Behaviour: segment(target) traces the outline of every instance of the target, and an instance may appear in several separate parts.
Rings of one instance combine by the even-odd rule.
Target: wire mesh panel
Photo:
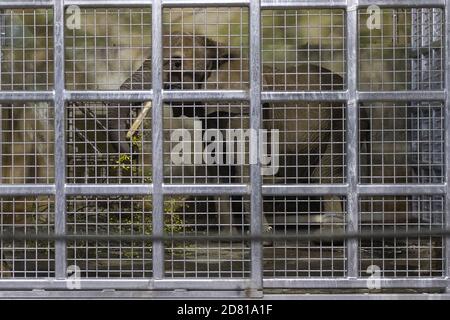
[[[301,9],[297,10],[262,10],[262,50],[263,68],[262,73],[264,90],[275,90],[279,91],[290,90],[342,90],[345,85],[346,52],[345,45],[345,15],[342,9]],[[345,80],[327,81],[326,77],[334,74],[344,78]],[[322,79],[317,83],[306,80],[315,77]]]
[[[67,203],[68,225],[68,234],[77,235],[118,235],[152,235],[152,202],[150,197],[69,197]],[[79,270],[80,278],[147,278],[152,276],[152,246],[150,241],[123,241],[119,239],[111,241],[91,241],[77,240],[68,242],[68,265],[73,266],[73,270]]]
[[[444,171],[445,160],[444,139],[444,108],[440,102],[373,102],[361,104],[359,108],[360,168],[360,183],[384,183],[437,184],[445,182]],[[409,90],[439,90],[444,88],[444,67],[440,51],[444,48],[443,9],[386,9],[379,10],[379,25],[367,22],[374,11],[361,9],[358,13],[360,33],[359,38],[359,89],[372,91]],[[439,237],[411,237],[404,238],[360,240],[360,276],[371,276],[377,267],[382,277],[438,277],[443,275],[443,240]],[[396,196],[362,197],[360,201],[360,231],[414,231],[438,229],[443,227],[444,198],[439,195],[434,196]]]
[[[219,104],[211,104],[173,103],[164,107],[164,118],[163,125],[165,146],[164,155],[164,166],[165,182],[170,183],[241,183],[248,182],[249,148],[250,135],[249,120],[249,109],[247,105],[243,104],[223,102]],[[174,116],[189,114],[192,116]]]
[[[221,8],[208,7],[206,8],[167,8],[163,10],[163,21],[164,35],[163,40],[164,88],[173,90],[180,89],[190,90],[197,89],[243,89],[248,87],[248,36],[249,32],[248,25],[248,8]]]
[[[212,5],[153,1],[147,4],[94,1],[82,8],[55,0],[51,9],[32,8],[0,10],[0,169],[0,278],[21,288],[34,289],[36,283],[13,281],[17,278],[52,277],[47,286],[60,289],[71,280],[70,271],[77,271],[93,291],[111,287],[134,291],[142,283],[165,291],[183,286],[212,291],[218,288],[261,292],[267,288],[367,288],[367,278],[377,266],[385,287],[448,287],[448,249],[441,234],[403,237],[397,232],[436,232],[448,225],[446,163],[448,84],[444,60],[448,54],[445,16],[450,16],[437,0],[421,9],[416,0],[400,8],[393,1],[380,1],[382,6],[367,8],[356,0],[313,3],[269,1]],[[10,239],[38,234],[51,239]],[[379,235],[363,236],[368,233],[396,232],[393,237]],[[133,241],[124,236],[147,236]],[[82,236],[111,237],[92,239]]]
[[[346,275],[345,241],[329,241],[325,240],[309,241],[298,241],[276,239],[272,241],[267,241],[264,250],[264,276],[269,278],[286,277],[342,277]],[[325,196],[321,197],[264,197],[264,213],[273,229],[271,233],[275,235],[303,235],[326,234],[332,232],[341,232],[345,230],[346,220],[346,210],[345,199],[335,196]]]
[[[360,240],[360,276],[367,276],[371,274],[365,271],[371,266],[377,266],[380,272],[379,276],[384,277],[434,277],[443,276],[444,265],[443,248],[443,238],[438,237],[420,237]],[[434,221],[443,221],[444,209],[444,197],[423,196],[415,199],[403,196],[376,196],[361,198],[360,203],[361,221],[360,230],[373,232],[382,231],[400,232],[427,231],[443,228],[443,223]],[[426,223],[417,218],[422,215],[437,216]],[[413,212],[418,209],[425,212]],[[412,202],[417,202],[413,207]]]
[[[344,105],[337,103],[313,102],[306,102],[302,103],[277,103],[263,105],[263,128],[274,137],[267,137],[267,144],[272,145],[271,155],[278,162],[272,161],[273,174],[266,174],[263,180],[267,183],[282,184],[292,184],[305,183],[310,184],[319,183],[336,184],[345,182],[345,158],[346,154],[345,131],[345,112]]]
[[[1,146],[0,161],[2,169],[2,173],[0,177],[0,182],[4,184],[23,184],[52,183],[54,180],[54,126],[53,107],[48,103],[41,102],[41,103],[28,102],[24,103],[4,103],[0,104],[1,112],[0,126],[1,130],[0,137]]]
[[[152,181],[151,158],[151,120],[148,116],[141,123],[134,134],[128,138],[127,133],[128,129],[123,129],[124,126],[130,127],[134,121],[140,108],[141,102],[129,103],[111,103],[107,105],[102,102],[70,102],[66,108],[67,134],[67,182],[72,183],[148,183]]]
[[[416,90],[437,90],[442,88],[444,79],[442,44],[444,36],[443,29],[443,12],[439,9],[421,9],[412,11],[412,19],[413,23],[412,34],[412,44],[416,59],[412,60],[412,70],[411,89]],[[411,161],[418,166],[412,169],[416,174],[430,177],[419,182],[428,183],[436,183],[443,182],[444,167],[438,165],[444,161],[441,155],[442,146],[440,146],[438,141],[443,140],[444,132],[438,131],[434,131],[434,128],[443,126],[443,111],[438,107],[432,107],[419,110],[409,109],[410,124],[419,128],[429,138],[422,142],[419,136],[419,131],[414,131],[410,134],[418,141],[411,146],[415,151],[426,150],[426,153],[420,153]],[[431,216],[425,213],[429,210],[440,209],[426,207],[421,209],[417,208],[412,209],[419,212],[419,219],[428,220],[437,216]],[[415,206],[418,204],[427,206],[427,202],[413,201],[411,206]],[[443,220],[433,220],[433,222],[442,222]],[[431,202],[434,206],[436,201]],[[427,143],[426,140],[432,140]],[[440,199],[437,196],[435,200]]]
[[[443,42],[445,39],[443,29],[444,25],[443,10],[436,8],[429,9],[413,9],[411,12],[412,27],[411,32],[411,54],[413,58],[411,62],[412,66],[412,74],[410,86],[412,90],[438,90],[443,88],[444,82],[444,71]]]
[[[429,84],[428,88],[443,89],[443,59],[433,60],[431,56],[421,61],[421,50],[443,49],[444,43],[442,19],[438,21],[415,20],[414,26],[419,30],[426,30],[421,36],[421,41],[428,37],[432,36],[433,29],[437,28],[441,30],[440,34],[434,37],[435,41],[429,43],[423,48],[414,47],[415,40],[412,36],[412,23],[413,13],[412,9],[393,9],[387,8],[380,11],[380,26],[368,24],[369,14],[364,10],[358,11],[360,32],[359,37],[359,90],[385,91],[396,90],[416,90],[420,87],[412,88],[411,83],[413,75],[413,63],[423,64],[432,64],[434,69],[428,71],[424,69],[416,84],[424,89],[424,85]],[[443,10],[439,9],[433,9],[442,17]],[[424,12],[430,9],[415,9],[415,12]]]
[[[0,270],[0,278],[4,279],[11,278],[45,278],[54,276],[55,263],[54,246],[54,241],[38,240],[0,240],[1,261]],[[45,235],[54,235],[54,202],[52,197],[41,196],[43,197],[4,197],[0,198],[0,207],[1,211],[0,222],[0,231],[4,234]]]
[[[53,86],[53,29],[52,10],[48,9],[15,9],[0,12],[3,22],[1,41],[0,78],[0,86],[1,90],[50,90]]]
[[[402,104],[396,103],[373,103],[360,106],[360,179],[361,183],[444,183],[444,146],[443,107],[441,103]],[[415,111],[416,117],[411,120],[410,113]],[[425,128],[422,123],[429,123]]]
[[[199,236],[220,235],[224,236],[235,235],[244,235],[249,228],[249,202],[247,198],[226,196],[216,197],[198,197],[180,196],[166,198],[165,213],[165,231],[171,235],[181,235],[185,234]],[[239,278],[250,277],[250,248],[249,243],[244,241],[196,240],[189,241],[175,240],[165,244],[165,275],[170,278]]]
[[[143,62],[147,60],[151,61],[151,11],[147,8],[78,8],[79,21],[73,20],[74,11],[66,10],[66,37],[65,44],[66,66],[66,88],[74,90],[129,90],[149,90],[151,86],[151,63],[146,63],[145,68],[141,68]],[[134,77],[127,86],[121,86],[126,80]]]

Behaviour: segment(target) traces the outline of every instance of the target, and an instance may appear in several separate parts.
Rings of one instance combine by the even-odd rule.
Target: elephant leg
[[[221,234],[230,235],[241,235],[236,225],[233,224],[233,219],[232,200],[231,196],[218,196],[217,199],[217,209],[219,220],[219,226]],[[251,225],[251,206],[249,201],[244,200],[243,205],[244,223],[250,225]],[[261,212],[262,216],[263,233],[268,233],[272,232],[272,228],[269,224],[263,212]]]
[[[262,216],[262,236],[266,235],[266,236],[272,233],[273,232],[273,228],[269,223],[264,213],[264,209],[262,205],[263,210],[261,211]],[[251,226],[251,212],[250,207],[251,209],[251,205],[247,200],[244,204],[245,211],[243,212],[249,213],[245,215],[246,223],[250,224]],[[264,241],[263,242],[263,246],[272,246],[274,241],[270,240],[266,240]]]
[[[216,200],[216,204],[218,217],[219,233],[222,235],[229,236],[234,235],[238,235],[239,233],[236,227],[233,223],[233,215],[231,201],[231,196],[219,196]]]
[[[323,195],[322,213],[310,220],[313,222],[319,224],[321,232],[325,231],[334,232],[343,230],[345,220],[345,216],[343,208],[343,200],[340,196],[334,195]],[[343,173],[341,157],[333,155],[334,152],[332,142],[327,147],[325,153],[321,158],[321,162],[314,170],[312,174],[312,179],[317,180],[324,184],[332,184],[336,178],[341,178]]]

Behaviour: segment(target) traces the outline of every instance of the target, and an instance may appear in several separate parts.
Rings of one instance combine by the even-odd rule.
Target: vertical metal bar
[[[152,120],[153,162],[153,194],[152,198],[153,204],[153,234],[156,236],[162,236],[164,227],[163,192],[162,193],[163,175],[163,118],[162,87],[163,78],[162,75],[162,15],[162,0],[154,0],[152,7],[152,81],[153,97]],[[162,279],[164,276],[164,244],[160,241],[153,242],[153,275],[155,279]]]
[[[259,134],[262,122],[261,89],[261,50],[260,46],[261,38],[261,7],[260,0],[250,1],[249,9],[250,35],[250,126],[252,134],[250,145],[250,168],[251,206],[251,233],[256,236],[261,235],[262,229],[262,217],[263,213],[262,194],[262,182],[260,158],[260,143]],[[253,240],[251,244],[251,279],[254,290],[262,290],[262,267],[263,251],[262,242]]]
[[[445,137],[446,173],[446,186],[445,217],[445,225],[447,229],[450,229],[450,153],[450,126],[449,122],[450,116],[450,0],[446,0],[444,24],[445,23],[445,56],[445,90],[446,94],[445,109],[445,127],[446,133]],[[448,235],[445,240],[445,275],[448,279],[450,276],[450,238]],[[446,291],[450,293],[450,284],[448,284]]]
[[[6,39],[6,31],[5,26],[6,28],[5,15],[5,10],[1,9],[0,10],[0,92],[3,84],[2,77],[3,67],[2,69],[3,63],[3,48],[5,47]],[[3,144],[3,125],[2,127],[3,121],[3,113],[0,109],[0,168],[3,168],[3,157],[2,153],[3,149],[1,144]],[[0,171],[0,185],[3,181],[3,175]]]
[[[66,217],[65,172],[66,165],[65,156],[65,107],[64,92],[65,88],[64,65],[64,0],[54,0],[53,14],[54,16],[54,89],[55,135],[55,187],[56,191],[55,198],[55,231],[56,235],[64,235],[66,232]],[[66,242],[63,240],[57,240],[55,244],[55,275],[57,279],[61,279],[66,278]]]
[[[349,188],[347,197],[348,205],[347,228],[347,232],[354,232],[358,231],[359,225],[359,214],[357,189],[358,179],[358,120],[357,77],[358,40],[357,36],[358,32],[358,12],[357,10],[358,0],[348,0],[347,7],[347,71],[349,99],[347,103],[347,176]],[[347,242],[347,275],[350,279],[358,277],[358,239],[349,239]]]

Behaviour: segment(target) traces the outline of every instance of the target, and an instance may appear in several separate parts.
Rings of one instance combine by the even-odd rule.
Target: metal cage
[[[23,168],[25,173],[2,174],[0,181],[1,260],[13,264],[8,276],[0,269],[0,297],[212,297],[275,298],[286,290],[299,295],[315,290],[325,294],[371,292],[373,280],[383,292],[407,289],[430,293],[449,293],[450,239],[447,232],[450,225],[449,154],[450,62],[450,0],[334,0],[262,1],[254,0],[143,0],[121,1],[81,0],[0,1],[0,50],[13,58],[6,68],[0,67],[1,124],[11,120],[11,127],[2,128],[2,171]],[[307,104],[308,116],[315,117],[310,104],[317,103],[324,109],[333,104],[340,111],[329,119],[335,127],[308,130],[337,136],[331,153],[341,160],[333,164],[342,175],[325,176],[325,164],[319,163],[318,181],[280,180],[266,180],[261,174],[261,161],[243,166],[236,177],[221,168],[196,168],[192,177],[186,164],[178,174],[166,161],[166,131],[189,124],[187,119],[165,114],[166,106],[189,113],[196,104],[204,103],[217,115],[224,111],[238,128],[259,130],[272,121],[263,111],[263,105],[278,103],[284,114],[295,108],[294,102]],[[225,51],[239,50],[239,81],[224,89],[212,81],[212,87],[198,89],[187,80],[178,87],[166,87],[164,76],[169,58],[164,53],[175,48],[165,43],[164,29],[176,28],[163,17],[183,16],[186,10],[216,17],[230,15],[239,17],[223,40],[208,20],[195,21],[225,43]],[[136,117],[135,102],[152,101],[151,120],[142,122],[139,151],[122,165],[119,151],[113,151],[108,136],[108,108],[129,109],[127,116]],[[329,87],[304,88],[297,82],[293,88],[268,86],[263,77],[276,78],[273,70],[299,64],[302,60],[338,71],[344,83]],[[133,59],[151,55],[151,74],[144,84],[124,89],[115,74],[137,68]],[[68,7],[79,8],[95,31],[95,47],[86,46],[88,35],[78,34],[66,26]],[[343,220],[331,225],[328,233],[316,235],[311,232],[325,205],[333,207],[341,202]],[[117,35],[136,56],[115,52],[108,31],[122,23],[141,26],[140,36]],[[363,32],[368,7],[375,4],[393,30],[391,36],[370,29]],[[213,215],[223,206],[231,207],[231,221],[239,220],[237,239],[228,238],[220,232],[220,219]],[[15,151],[14,140],[4,140],[3,135],[14,134],[14,121],[23,121],[22,146],[33,145],[32,151]],[[317,40],[315,20],[330,19],[329,38]],[[284,155],[282,169],[300,171],[303,160]],[[295,34],[295,49],[278,52],[275,44],[286,42],[289,34]],[[248,158],[258,159],[262,138],[258,136],[249,147]],[[273,243],[265,245],[263,215],[272,226]],[[220,128],[222,119],[199,116],[190,118]],[[12,10],[18,10],[18,17],[32,31],[19,33]],[[371,77],[380,65],[392,67],[377,80]],[[280,28],[284,38],[272,32],[275,21],[284,21]],[[308,76],[322,75],[323,69],[308,69]],[[19,210],[25,218],[22,222],[6,222],[8,217],[16,221]],[[32,41],[42,32],[44,48]],[[326,155],[320,140],[316,158]],[[106,58],[89,61],[90,52]],[[47,143],[36,143],[37,135],[45,136]],[[27,60],[27,50],[40,53]],[[39,173],[27,178],[28,167]],[[33,123],[39,121],[47,124],[39,130]],[[43,161],[34,157],[37,151],[46,156]],[[96,70],[102,68],[106,82],[100,83],[101,72]],[[91,79],[82,74],[95,69]],[[299,30],[300,20],[309,28]],[[31,119],[27,107],[35,110]],[[143,173],[151,170],[151,180]],[[308,163],[303,170],[312,170]]]

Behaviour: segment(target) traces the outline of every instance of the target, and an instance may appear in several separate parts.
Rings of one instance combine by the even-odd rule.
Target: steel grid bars
[[[347,198],[347,232],[354,232],[358,230],[358,222],[359,218],[358,205],[358,195],[357,191],[358,179],[358,127],[357,72],[357,58],[358,12],[358,0],[349,0],[347,8],[347,77],[349,98],[347,102],[347,180],[349,184]],[[358,274],[358,241],[350,238],[347,242],[347,277],[352,278],[356,278]]]
[[[261,127],[262,119],[261,96],[261,23],[261,12],[260,1],[251,1],[249,10],[250,20],[250,103],[250,127],[252,136],[250,142],[250,160],[251,210],[251,231],[252,235],[260,235],[262,231],[263,202],[262,197],[262,181],[260,157],[260,142],[259,134]],[[252,249],[252,261],[251,276],[254,289],[262,290],[262,241],[252,241],[251,247]]]
[[[163,107],[162,92],[163,80],[162,41],[163,37],[162,32],[162,7],[161,0],[154,0],[152,8],[152,78],[153,96],[152,119],[153,165],[153,235],[158,236],[163,235],[164,223],[164,216],[163,177]],[[153,275],[155,279],[162,279],[164,275],[164,243],[156,240],[153,244]]]
[[[450,227],[450,151],[450,127],[449,123],[450,111],[450,0],[446,0],[444,24],[445,28],[445,70],[444,68],[446,98],[445,103],[445,145],[446,185],[445,210],[445,222],[446,229]],[[448,280],[450,277],[450,237],[447,236],[444,243],[445,247],[444,255],[445,259],[444,266],[445,264],[445,275]],[[450,292],[450,283],[447,284],[446,292]]]
[[[123,1],[51,0],[45,1],[8,1],[0,3],[0,8],[11,8],[54,7],[54,91],[7,91],[0,92],[0,101],[54,101],[55,115],[55,184],[17,185],[0,185],[0,194],[4,196],[17,195],[55,195],[55,232],[57,236],[66,236],[66,196],[71,195],[144,195],[153,194],[153,232],[156,237],[163,236],[164,195],[190,194],[195,195],[251,195],[251,235],[258,237],[262,230],[262,195],[286,196],[336,194],[347,196],[347,231],[351,233],[359,231],[359,196],[400,196],[446,194],[445,215],[445,226],[450,229],[450,153],[450,131],[448,120],[450,113],[450,37],[446,37],[445,66],[445,91],[384,92],[358,91],[357,67],[358,55],[358,9],[374,3],[368,0],[304,1],[300,2],[288,1],[196,1],[154,0],[152,8],[152,84],[153,90],[124,92],[114,91],[66,91],[64,87],[64,6],[75,4],[96,7],[116,7],[125,5]],[[182,184],[163,185],[163,101],[194,101],[198,100],[225,101],[232,99],[250,101],[251,129],[256,134],[261,127],[261,102],[277,102],[295,100],[330,101],[347,102],[347,184],[337,185],[262,185],[261,168],[259,161],[259,134],[254,135],[250,152],[252,159],[257,160],[251,167],[250,188],[246,184],[208,185]],[[162,7],[167,6],[212,6],[241,5],[250,7],[250,91],[175,91],[163,92],[162,69]],[[153,160],[153,184],[130,184],[126,186],[114,184],[100,186],[92,184],[81,185],[75,184],[66,185],[65,114],[65,100],[97,101],[153,100],[152,120]],[[406,185],[382,184],[359,185],[358,158],[358,104],[360,100],[365,102],[404,101],[445,101],[446,130],[445,145],[446,184],[410,184]],[[346,30],[347,58],[347,91],[337,92],[261,92],[261,9],[280,8],[347,8]],[[250,284],[247,280],[220,281],[214,280],[203,281],[199,279],[185,281],[164,279],[164,241],[158,239],[153,245],[153,278],[150,282],[129,280],[121,282],[95,280],[87,283],[89,289],[113,288],[136,289],[174,289],[178,288],[211,290],[215,288],[242,290]],[[289,279],[264,279],[264,287],[271,288],[289,287],[306,288],[365,288],[367,280],[362,278],[359,266],[358,238],[347,239],[347,252],[346,279],[327,278]],[[436,0],[425,2],[421,0],[381,0],[376,3],[383,7],[445,7],[446,35],[450,34],[450,0]],[[384,278],[381,282],[382,286],[419,288],[448,286],[448,280],[434,277],[425,279]],[[262,290],[262,239],[252,239],[251,251],[251,288],[256,291]],[[2,288],[13,289],[40,287],[65,289],[65,282],[38,281],[23,283],[15,280],[2,282]],[[56,239],[56,279],[66,279],[66,239]],[[450,277],[450,240],[447,236],[445,243],[445,276]],[[149,6],[149,1],[127,1],[126,6]]]
[[[60,0],[54,0],[54,84],[55,88],[54,92],[55,132],[55,232],[58,236],[66,234],[66,212],[65,177],[66,167],[65,140],[65,105],[64,92],[65,88],[64,51],[64,1]],[[62,279],[66,278],[67,267],[66,250],[66,242],[62,240],[55,242],[55,259],[56,257],[55,274],[57,279]]]
[[[296,8],[300,7],[317,8],[345,8],[347,0],[312,0],[292,1],[286,0],[282,1],[264,0],[261,3],[261,8],[265,9],[276,8]],[[198,6],[245,6],[251,4],[251,0],[194,0],[190,1],[178,0],[165,0],[160,3],[164,6]],[[399,7],[442,7],[446,4],[446,0],[377,0],[376,4],[380,6]],[[5,8],[39,8],[52,7],[53,0],[22,0],[20,1],[8,0],[0,2],[0,7]],[[64,5],[76,5],[84,7],[124,7],[124,1],[120,0],[66,0]],[[149,0],[129,0],[125,2],[127,7],[140,7],[148,5]],[[359,3],[360,6],[370,6],[375,2],[371,0],[361,0]]]

